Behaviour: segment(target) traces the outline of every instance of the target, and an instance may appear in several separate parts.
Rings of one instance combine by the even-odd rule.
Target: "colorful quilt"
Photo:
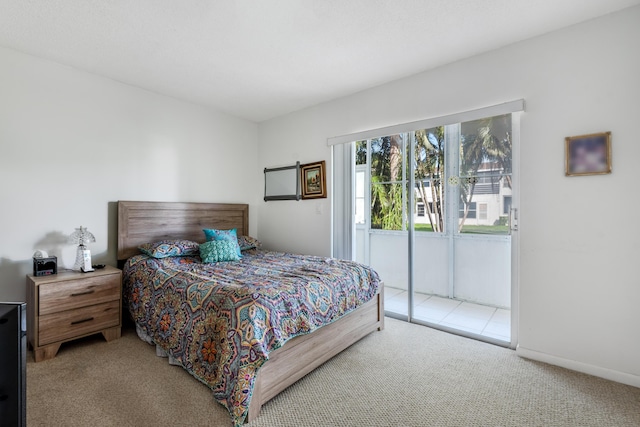
[[[173,257],[158,259],[143,255],[131,257],[124,266],[124,302],[137,326],[183,367],[213,390],[214,397],[228,409],[236,426],[242,425],[247,415],[257,371],[269,358],[269,353],[296,336],[306,334],[334,321],[373,298],[378,291],[379,277],[371,268],[353,262],[319,257],[288,254],[254,249],[244,252],[240,261],[205,264],[196,256]]]

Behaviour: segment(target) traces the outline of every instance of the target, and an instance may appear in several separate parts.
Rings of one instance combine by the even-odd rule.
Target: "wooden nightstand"
[[[37,277],[27,274],[27,330],[28,340],[34,352],[34,357],[37,362],[55,357],[62,343],[100,332],[108,342],[121,336],[121,300],[122,272],[116,268],[107,266],[103,269],[88,273],[74,272],[64,272],[54,275]]]

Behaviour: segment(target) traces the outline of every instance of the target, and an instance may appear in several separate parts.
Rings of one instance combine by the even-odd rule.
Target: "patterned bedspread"
[[[373,298],[377,291],[379,282],[378,274],[368,267],[348,261],[249,249],[240,261],[203,264],[198,257],[173,257],[157,259],[142,255],[131,257],[124,267],[124,300],[136,324],[159,346],[193,375],[211,388],[216,399],[228,408],[235,425],[241,425],[247,415],[257,370],[269,359],[269,353],[296,336],[306,334],[337,319]]]

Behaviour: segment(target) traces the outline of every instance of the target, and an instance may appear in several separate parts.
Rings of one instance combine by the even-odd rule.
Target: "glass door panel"
[[[385,310],[388,315],[448,330],[457,330],[477,338],[510,342],[509,314],[511,294],[511,241],[509,220],[513,196],[511,124],[512,116],[508,114],[484,119],[414,131],[406,134],[388,135],[356,143],[355,193],[356,259],[370,265],[378,272],[385,283]]]
[[[453,248],[452,279],[453,300],[461,302],[455,311],[442,322],[446,325],[488,339],[510,342],[511,270],[511,239],[508,221],[512,189],[512,137],[511,114],[507,114],[459,124],[458,165],[458,176],[451,179],[456,185],[449,186],[450,196],[457,200],[457,226],[452,230]]]
[[[356,162],[367,166],[361,170],[365,173],[364,179],[368,186],[366,197],[368,212],[366,234],[362,235],[363,244],[356,240],[356,248],[362,247],[369,264],[384,278],[385,286],[385,310],[399,317],[406,317],[408,313],[408,285],[409,275],[407,267],[408,257],[407,216],[408,206],[406,186],[406,160],[407,134],[396,134],[371,139],[365,143],[357,143],[356,148]],[[361,258],[357,249],[356,254],[357,258]],[[358,172],[356,172],[356,184],[358,181]],[[358,193],[356,189],[356,203]]]
[[[414,229],[418,232],[444,232],[444,226],[444,192],[442,178],[445,174],[445,167],[444,126],[434,128],[415,131],[414,144],[413,170],[415,187],[414,192],[415,201],[414,206]]]
[[[413,163],[415,208],[414,214],[413,259],[412,267],[413,271],[412,317],[418,320],[431,323],[439,323],[449,313],[437,304],[450,298],[449,243],[446,233],[445,194],[445,182],[444,178],[447,174],[445,158],[445,126],[415,131],[413,143]]]
[[[512,192],[512,152],[511,129],[511,114],[461,123],[459,170],[459,218],[458,233],[509,235],[508,218]]]
[[[510,341],[509,313],[511,294],[511,251],[508,221],[512,193],[511,130],[511,114],[415,132],[414,151],[415,196],[413,254],[413,287],[411,316],[414,321],[489,340]],[[424,224],[428,219],[433,232],[425,232]],[[435,206],[429,219],[427,206]],[[431,158],[426,155],[426,150],[430,150]],[[431,166],[436,161],[438,168]]]

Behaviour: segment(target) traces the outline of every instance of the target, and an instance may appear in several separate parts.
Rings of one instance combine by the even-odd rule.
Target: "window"
[[[418,121],[362,131],[328,138],[327,144],[333,147],[333,169],[334,178],[333,203],[333,240],[332,255],[352,259],[353,250],[351,231],[354,224],[355,185],[350,185],[355,174],[355,165],[365,165],[365,221],[375,212],[374,201],[369,199],[373,192],[371,187],[376,184],[370,175],[373,160],[371,142],[383,135],[404,135],[404,149],[411,150],[409,157],[403,151],[403,171],[405,175],[398,183],[403,185],[403,229],[406,229],[407,218],[417,218],[417,206],[408,206],[408,201],[421,199],[416,193],[421,186],[425,192],[435,194],[422,199],[425,211],[421,220],[424,230],[450,234],[457,232],[492,234],[509,234],[495,224],[502,221],[502,211],[509,207],[499,206],[512,193],[511,174],[511,127],[512,113],[524,111],[524,100],[520,99],[475,110],[428,118]],[[473,151],[467,148],[480,147],[479,141],[486,142],[478,153],[484,151],[483,156],[474,156],[485,161],[492,161],[500,166],[498,170],[491,170],[499,175],[498,186],[502,188],[499,193],[474,199],[471,194],[466,194],[466,202],[488,202],[486,225],[462,229],[465,224],[460,220],[447,225],[445,218],[455,218],[455,208],[461,198],[460,187],[465,187],[465,178],[475,176],[473,169],[457,168],[462,165],[473,165]],[[433,165],[438,167],[432,178],[407,175],[416,171],[417,163],[425,161],[428,153]],[[438,214],[452,208],[454,212],[447,216]],[[417,185],[409,190],[407,183],[414,180]],[[449,185],[458,178],[460,186]],[[453,172],[445,172],[445,157],[447,168],[451,168]],[[475,129],[467,123],[481,124]],[[370,222],[367,227],[371,230],[375,226]],[[500,215],[496,221],[493,217],[494,213]],[[413,164],[407,164],[409,159],[413,159]],[[378,229],[383,228],[378,220]],[[442,139],[438,138],[442,129]],[[448,154],[444,156],[445,148]]]
[[[478,218],[481,220],[486,220],[487,218],[487,204],[485,203],[480,203],[479,205]]]
[[[375,138],[370,140],[370,155],[371,163],[370,167],[371,181],[371,228],[386,230],[405,230],[405,207],[407,203],[405,191],[406,186],[405,167],[405,134],[398,134]]]
[[[355,162],[356,176],[355,201],[355,217],[357,225],[369,222],[369,228],[375,230],[406,231],[409,220],[413,221],[415,230],[420,232],[504,234],[509,232],[503,228],[503,210],[509,207],[499,205],[511,194],[511,113],[469,121],[370,138],[355,142]],[[446,210],[454,208],[458,204],[458,220],[454,224],[446,225]],[[413,188],[408,187],[413,179]],[[412,198],[414,205],[409,205]]]
[[[414,179],[416,187],[416,198],[428,202],[423,207],[428,226],[416,227],[417,231],[429,231],[444,232],[444,214],[442,210],[443,205],[444,191],[440,177],[445,175],[445,126],[440,126],[433,128],[414,131],[415,144],[414,151]]]
[[[466,208],[465,205],[462,201],[459,204],[459,218],[465,218],[465,210],[467,210],[466,219],[475,219],[476,217],[476,202],[471,202],[467,204]]]
[[[368,187],[366,181],[366,175],[367,155],[368,145],[366,140],[362,141],[357,141],[356,144],[355,160],[356,164],[355,187],[355,210],[354,215],[356,224],[366,224],[366,199],[365,194]]]
[[[356,141],[356,165],[366,165],[367,163],[367,141],[365,140],[363,141]]]
[[[512,196],[504,196],[503,199],[503,214],[507,215],[511,213],[510,212],[512,204]]]
[[[460,201],[460,210],[468,210],[460,213],[459,232],[476,233],[504,234],[509,232],[502,225],[500,202],[505,194],[511,194],[512,156],[512,118],[511,113],[460,123],[460,155],[459,159],[460,181],[459,191]],[[479,219],[475,224],[465,224],[467,219]]]
[[[358,166],[356,172],[355,205],[355,220],[356,224],[365,224],[365,181],[366,171],[359,167]]]

